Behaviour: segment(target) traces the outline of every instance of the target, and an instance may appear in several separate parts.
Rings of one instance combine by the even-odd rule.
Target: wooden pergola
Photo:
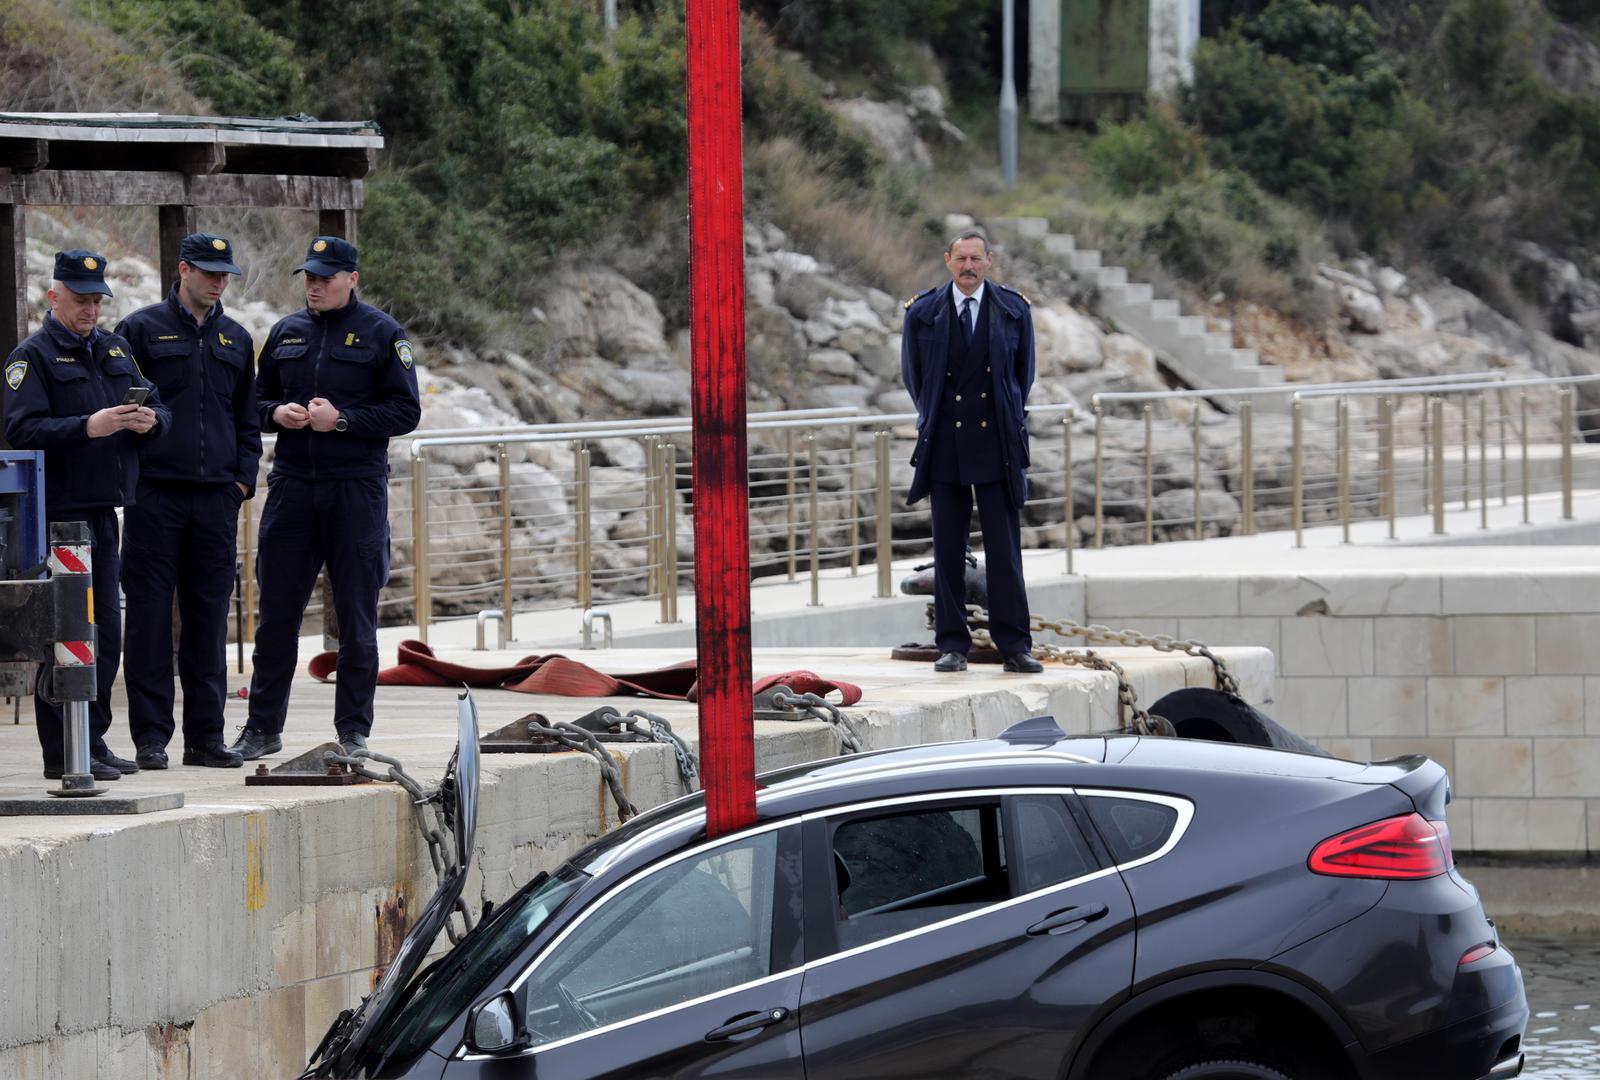
[[[0,358],[6,357],[27,332],[25,264],[26,210],[29,206],[157,206],[160,242],[159,267],[164,282],[175,280],[181,238],[197,230],[197,210],[202,207],[303,209],[319,212],[318,233],[356,238],[356,216],[362,204],[363,182],[384,142],[374,122],[325,122],[296,118],[266,119],[119,113],[30,114],[0,113],[0,297],[15,297],[0,316]]]

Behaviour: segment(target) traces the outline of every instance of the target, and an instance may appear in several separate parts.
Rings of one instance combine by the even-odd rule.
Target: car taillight
[[[1447,872],[1452,864],[1448,828],[1444,822],[1430,822],[1416,812],[1368,824],[1327,839],[1318,844],[1309,857],[1308,864],[1312,871],[1327,875],[1396,880],[1429,878]]]
[[[1468,949],[1460,958],[1458,966],[1465,966],[1489,956],[1496,950],[1496,944],[1492,942],[1486,942]]]

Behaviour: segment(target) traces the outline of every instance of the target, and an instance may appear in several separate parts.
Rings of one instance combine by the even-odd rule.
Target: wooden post
[[[18,344],[27,334],[27,302],[25,249],[26,243],[25,209],[21,204],[0,205],[0,298],[11,297],[9,301],[0,302],[0,365],[9,359]],[[3,432],[3,413],[0,413],[0,449],[10,449]]]
[[[178,279],[178,267],[180,246],[183,239],[198,230],[196,207],[188,205],[163,205],[158,208],[159,232],[159,269],[163,292]]]
[[[354,209],[335,209],[321,208],[318,212],[318,235],[341,237],[353,243],[358,243],[356,222],[357,214]]]

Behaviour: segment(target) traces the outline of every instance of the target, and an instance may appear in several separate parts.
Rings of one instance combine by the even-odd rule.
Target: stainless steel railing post
[[[1296,548],[1303,547],[1304,521],[1303,440],[1303,404],[1297,396],[1291,403],[1292,431],[1292,458],[1291,462],[1292,512]]]
[[[425,644],[428,642],[428,631],[431,620],[431,572],[428,548],[428,504],[426,483],[427,471],[425,449],[419,447],[412,460],[413,535],[413,587],[418,640]]]
[[[575,565],[577,585],[577,604],[581,611],[592,607],[593,592],[592,588],[591,503],[590,468],[591,453],[581,442],[575,445],[574,468],[575,500]]]
[[[1193,539],[1198,540],[1203,538],[1201,482],[1201,431],[1199,403],[1197,402],[1191,414],[1193,518]]]
[[[1397,490],[1395,470],[1394,404],[1393,398],[1386,396],[1379,399],[1379,450],[1381,514],[1388,519],[1388,539],[1396,538],[1397,500]]]
[[[1489,528],[1488,515],[1488,437],[1487,400],[1486,395],[1478,393],[1479,416],[1478,421],[1479,449],[1479,479],[1480,529]]]
[[[795,484],[796,456],[793,429],[785,429],[786,477],[785,487],[786,495],[785,502],[787,550],[787,579],[792,582],[797,579],[797,555],[796,550],[797,528],[797,518],[795,504]]]
[[[1255,535],[1254,510],[1253,402],[1246,398],[1240,405],[1240,424],[1243,516],[1242,527],[1244,535]]]
[[[877,518],[877,598],[887,598],[892,596],[892,545],[890,445],[890,433],[884,429],[875,433],[877,478],[875,497],[875,506]]]
[[[1144,430],[1144,541],[1146,545],[1153,544],[1153,411],[1151,405],[1147,404],[1143,406]]]
[[[1101,405],[1097,402],[1093,407],[1094,417],[1094,548],[1099,549],[1103,548],[1103,526],[1104,522],[1103,505],[1103,434],[1102,430],[1103,412]]]
[[[1074,571],[1073,468],[1071,427],[1074,416],[1073,410],[1069,409],[1062,421],[1063,457],[1064,525],[1064,543],[1066,554],[1066,574],[1071,575]]]
[[[808,606],[820,607],[820,533],[818,517],[818,501],[819,479],[817,441],[815,433],[808,433],[806,437],[809,475],[808,510],[809,532],[808,540],[809,552],[810,598]]]
[[[1520,463],[1522,507],[1522,524],[1531,524],[1529,446],[1528,415],[1528,401],[1526,391],[1519,391],[1520,425]]]
[[[667,548],[666,566],[667,570],[666,592],[669,598],[667,623],[678,623],[679,559],[676,522],[677,514],[676,475],[676,445],[669,441],[666,445],[666,465],[664,477],[665,533]]]
[[[860,520],[858,495],[857,444],[858,429],[852,426],[849,430],[849,452],[846,488],[848,493],[849,539],[849,556],[850,576],[858,576],[860,560]]]
[[[498,443],[496,449],[499,470],[502,585],[502,609],[501,640],[514,640],[514,583],[512,545],[512,510],[510,457],[506,443]]]
[[[1470,401],[1463,395],[1460,399],[1461,415],[1462,452],[1462,508],[1468,511],[1471,507],[1471,482],[1470,453],[1472,442],[1470,415]]]
[[[1341,542],[1348,545],[1351,541],[1350,468],[1350,442],[1349,403],[1347,398],[1341,397],[1336,400],[1338,469],[1337,487],[1341,528]]]
[[[665,589],[661,587],[661,570],[660,517],[658,505],[660,460],[658,440],[653,436],[645,436],[642,440],[645,457],[646,473],[643,488],[643,508],[645,512],[645,540],[647,552],[646,569],[647,573],[646,596],[655,595],[664,602]]]
[[[1442,397],[1434,396],[1429,403],[1430,419],[1430,430],[1432,438],[1432,479],[1434,494],[1432,502],[1433,531],[1436,536],[1446,534],[1445,519],[1446,503],[1444,445],[1445,441],[1444,404]]]
[[[1432,437],[1432,396],[1424,396],[1421,400],[1421,437],[1420,441],[1422,472],[1422,508],[1424,513],[1431,513],[1433,500]]]
[[[1562,519],[1571,521],[1574,517],[1573,506],[1573,442],[1575,425],[1574,418],[1574,404],[1575,392],[1570,386],[1560,390],[1561,420],[1562,427],[1561,442]]]
[[[1499,452],[1500,460],[1500,480],[1501,502],[1504,507],[1509,504],[1508,456],[1507,447],[1507,407],[1504,388],[1497,391],[1498,427]]]

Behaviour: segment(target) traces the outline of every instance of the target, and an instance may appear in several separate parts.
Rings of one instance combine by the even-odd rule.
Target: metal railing
[[[1075,547],[1291,530],[1300,545],[1307,524],[1339,522],[1347,535],[1355,518],[1388,518],[1391,537],[1397,515],[1432,511],[1437,532],[1452,501],[1477,502],[1486,526],[1489,502],[1520,492],[1527,521],[1530,492],[1561,488],[1564,518],[1572,515],[1575,434],[1596,410],[1577,410],[1575,388],[1600,376],[1512,380],[1490,373],[1358,383],[1096,395],[1087,414],[1069,403],[1030,406],[1032,494],[1023,511],[1025,545],[1063,548],[1065,569],[1072,573]],[[677,622],[680,589],[693,583],[684,527],[694,512],[694,479],[688,419],[664,418],[461,432],[418,432],[399,448],[411,465],[391,478],[393,576],[381,602],[384,622],[413,622],[425,642],[431,621],[496,611],[504,639],[514,639],[515,613],[559,608],[586,611],[613,600],[647,597],[657,601],[661,623]],[[821,605],[820,576],[829,567],[856,577],[866,562],[876,563],[876,596],[891,596],[893,559],[929,551],[929,511],[903,502],[915,413],[868,415],[837,409],[750,415],[749,500],[752,576],[809,582],[808,605]],[[255,611],[253,525],[247,505],[242,540],[247,628]],[[1256,408],[1266,394],[1288,400],[1285,414]],[[1559,450],[1559,477],[1552,456],[1530,457],[1530,445]],[[1234,405],[1234,412],[1206,412],[1195,399]],[[1512,468],[1511,447],[1519,445],[1520,468]]]

